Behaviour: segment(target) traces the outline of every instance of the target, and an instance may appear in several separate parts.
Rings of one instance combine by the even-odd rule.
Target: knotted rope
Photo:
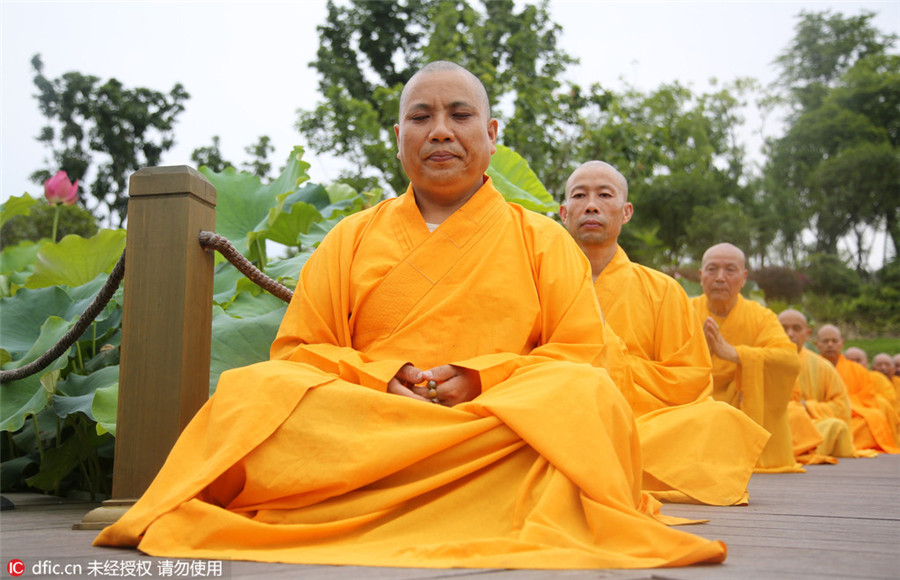
[[[124,250],[106,282],[90,305],[85,310],[70,330],[50,349],[32,362],[15,369],[0,371],[0,384],[23,379],[43,370],[68,350],[101,313],[117,290],[124,276],[125,264]],[[290,302],[293,295],[291,290],[264,274],[236,250],[234,246],[225,238],[212,232],[202,231],[199,235],[199,243],[206,250],[213,249],[219,252],[243,274],[259,286],[285,302]]]

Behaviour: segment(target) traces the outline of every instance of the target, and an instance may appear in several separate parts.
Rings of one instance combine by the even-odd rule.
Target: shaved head
[[[857,347],[850,347],[844,352],[844,356],[848,359],[858,363],[867,368],[868,368],[868,358],[866,353],[861,349]]]
[[[702,259],[702,265],[713,259],[720,256],[729,258],[739,260],[742,267],[746,268],[746,260],[744,252],[732,244],[728,243],[721,243],[710,247],[704,253]]]
[[[788,309],[781,312],[778,316],[779,321],[790,339],[797,347],[799,352],[811,334],[811,330],[808,326],[806,317],[799,311],[792,309]]]
[[[451,61],[434,61],[424,66],[411,77],[404,87],[401,93],[399,103],[399,110],[403,111],[407,99],[411,88],[422,76],[434,73],[443,72],[459,72],[469,79],[473,84],[481,101],[480,105],[483,106],[489,119],[491,115],[490,108],[490,102],[485,88],[481,80],[467,69]]]
[[[602,168],[611,172],[614,176],[620,191],[623,196],[625,202],[628,198],[628,185],[627,180],[623,174],[613,165],[604,161],[596,160],[590,160],[580,165],[569,177],[566,184],[566,197],[568,198],[574,182],[578,175],[580,170],[587,168]]]

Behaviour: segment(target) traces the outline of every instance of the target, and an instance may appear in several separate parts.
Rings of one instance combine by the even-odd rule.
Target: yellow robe
[[[898,402],[897,395],[891,380],[879,371],[873,370],[869,370],[875,389],[876,395],[879,400],[879,405],[884,411],[889,422],[893,426],[895,439],[898,437],[898,427],[900,427],[900,415],[898,415]]]
[[[725,319],[714,316],[709,310],[706,295],[691,299],[701,323],[711,316],[715,319],[725,340],[738,351],[740,365],[713,356],[714,398],[735,406],[772,434],[758,462],[756,470],[763,472],[803,472],[802,467],[795,461],[787,408],[799,369],[799,361],[796,347],[786,335],[775,314],[766,308],[739,295],[736,303]]]
[[[900,453],[893,428],[877,395],[872,377],[865,367],[840,355],[835,367],[846,385],[851,402],[852,414],[851,423],[855,448],[860,450],[871,449],[882,452],[893,453]]]
[[[154,556],[379,566],[509,568],[579,568],[676,566],[724,560],[725,546],[667,526],[640,510],[640,453],[632,412],[605,370],[595,365],[604,354],[602,318],[591,285],[589,264],[566,231],[550,219],[505,202],[488,179],[474,197],[430,234],[410,192],[340,221],[309,259],[266,362],[223,373],[216,392],[184,431],[160,473],[138,503],[94,541],[99,545],[133,545]],[[423,369],[453,363],[479,372],[483,391],[476,399],[450,408],[385,392],[388,382],[407,361]]]
[[[705,338],[686,293],[674,279],[662,273],[632,262],[620,246],[613,258],[596,279],[594,285],[606,322],[625,344],[635,392],[633,404],[643,457],[643,488],[662,501],[732,505],[746,502],[746,488],[756,462],[770,434],[734,407],[711,399],[712,387],[711,362]]]
[[[800,369],[792,395],[791,408],[802,417],[812,421],[821,441],[813,448],[818,456],[856,457],[850,428],[851,410],[850,401],[846,387],[832,364],[821,356],[802,347],[799,353]],[[808,451],[801,442],[797,431],[793,428],[801,421],[792,415],[792,431],[794,439],[795,453],[799,451]]]

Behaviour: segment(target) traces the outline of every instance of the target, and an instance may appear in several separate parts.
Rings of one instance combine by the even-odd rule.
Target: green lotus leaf
[[[262,315],[250,318],[234,318],[218,307],[214,307],[212,326],[212,343],[210,383],[210,394],[214,392],[220,374],[226,370],[268,360],[270,347],[274,339],[286,309],[285,305],[278,309]]]
[[[0,316],[2,320],[0,327],[0,348],[6,350],[15,358],[31,348],[40,335],[42,325],[50,316],[65,317],[73,301],[62,288],[53,287],[34,290],[21,288],[14,296],[7,298],[0,298]]]
[[[29,215],[31,207],[38,203],[36,199],[31,197],[29,193],[25,193],[21,196],[15,197],[11,197],[0,206],[0,228],[11,218],[21,215]]]
[[[125,230],[102,230],[93,237],[86,239],[76,235],[68,235],[57,243],[47,242],[41,245],[35,270],[25,283],[27,288],[40,288],[61,285],[76,287],[92,281],[101,273],[109,273],[115,265],[125,247]]]
[[[352,186],[344,183],[332,183],[327,186],[326,190],[331,203],[347,200],[357,197],[358,193]]]
[[[558,212],[558,205],[522,157],[517,153],[505,146],[497,145],[497,151],[491,158],[490,164],[486,172],[492,179],[495,187],[504,197],[508,201],[519,204],[528,209],[542,213]]]
[[[98,434],[102,434],[107,432],[115,436],[116,432],[118,396],[118,383],[103,387],[99,387],[95,392],[91,408],[92,415],[97,423],[96,428]]]
[[[281,211],[272,210],[271,215],[273,217],[271,225],[267,231],[267,238],[275,242],[288,246],[298,246],[298,235],[307,233],[313,223],[322,220],[322,216],[313,205],[302,202],[296,202]]]
[[[23,273],[30,274],[34,267],[37,261],[37,255],[41,245],[31,241],[24,241],[12,246],[5,247],[0,254],[0,273],[7,275],[19,274]]]
[[[0,431],[7,431],[14,432],[20,429],[29,415],[36,415],[45,408],[50,400],[50,394],[41,386],[39,375],[33,375],[24,379],[7,383],[0,385],[0,424]]]
[[[289,157],[282,174],[270,184],[263,185],[257,176],[243,172],[238,172],[231,166],[220,173],[212,171],[203,166],[200,170],[217,190],[216,232],[225,237],[243,254],[252,260],[253,256],[250,251],[254,238],[249,237],[252,232],[264,237],[269,227],[269,211],[278,205],[278,197],[286,193],[296,191],[299,185],[308,179],[306,171],[310,165],[302,160],[303,147],[295,147]]]

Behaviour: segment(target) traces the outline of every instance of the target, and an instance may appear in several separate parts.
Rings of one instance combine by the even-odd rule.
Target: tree
[[[381,183],[400,193],[408,183],[396,158],[396,145],[393,131],[401,88],[414,71],[430,61],[444,59],[460,63],[481,79],[488,89],[494,114],[503,121],[499,140],[523,156],[552,192],[558,184],[560,144],[557,128],[565,121],[569,102],[559,77],[567,65],[577,61],[556,47],[560,27],[551,21],[546,1],[517,7],[513,0],[482,1],[478,9],[465,0],[409,0],[398,2],[373,2],[355,0],[339,6],[329,0],[326,24],[319,27],[320,45],[316,60],[309,65],[318,70],[323,101],[312,111],[300,111],[297,127],[315,151],[335,154],[356,162],[354,172],[342,176],[359,189],[369,189]]]
[[[271,140],[268,136],[264,135],[259,137],[259,139],[256,144],[245,147],[244,151],[251,156],[251,160],[243,165],[244,169],[262,179],[267,179],[271,170],[271,164],[268,160],[268,155],[276,149],[270,144]]]
[[[48,166],[33,173],[30,178],[39,185],[59,169],[65,170],[72,179],[79,179],[83,185],[84,197],[94,201],[85,205],[96,215],[99,211],[112,224],[120,226],[125,220],[127,209],[127,180],[129,175],[142,167],[159,165],[162,154],[174,145],[174,125],[189,96],[181,84],[176,84],[168,94],[141,87],[129,89],[113,78],[101,84],[99,78],[71,71],[54,80],[43,76],[43,62],[38,54],[31,61],[40,109],[48,121],[37,138],[52,151]],[[84,181],[92,171],[93,179],[89,184]]]
[[[884,34],[871,27],[872,13],[846,18],[839,14],[802,12],[794,40],[775,62],[782,68],[778,86],[785,92],[784,100],[791,108],[785,135],[768,143],[768,161],[765,169],[768,201],[780,208],[786,219],[779,231],[794,255],[801,254],[803,224],[807,224],[815,234],[814,252],[837,256],[839,241],[849,235],[864,241],[863,231],[885,228],[892,239],[895,255],[900,244],[900,112],[900,57],[888,53],[898,38],[894,35]],[[866,244],[857,244],[856,267],[862,271],[868,258]]]
[[[234,164],[224,158],[220,146],[220,137],[216,135],[212,137],[212,143],[210,146],[197,148],[192,151],[190,158],[193,163],[198,167],[206,167],[214,172],[221,173],[225,168],[234,166]]]

